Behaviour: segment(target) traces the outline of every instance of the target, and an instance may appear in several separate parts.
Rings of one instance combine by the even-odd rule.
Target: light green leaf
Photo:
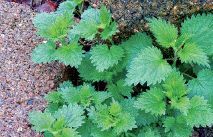
[[[52,91],[54,92],[49,92],[45,97],[45,98],[48,102],[49,103],[58,103],[63,102],[63,100],[60,92]]]
[[[140,53],[140,51],[144,50],[145,48],[153,46],[152,45],[152,41],[150,37],[144,33],[136,33],[136,34],[132,36],[126,41],[121,44],[123,46],[127,53],[128,57],[128,58],[130,61]]]
[[[190,107],[190,102],[189,98],[185,97],[183,97],[179,99],[174,98],[170,100],[172,101],[169,103],[171,103],[171,107],[176,109],[181,110],[179,111],[185,115],[187,115],[189,107]]]
[[[114,129],[115,133],[118,135],[124,132],[126,132],[133,129],[133,128],[137,128],[135,118],[133,117],[128,113],[123,113],[121,114],[120,114],[119,118],[119,122],[117,123],[115,128]]]
[[[184,116],[187,123],[189,125],[192,127],[194,126],[197,127],[203,126],[201,127],[210,126],[210,128],[213,124],[213,111],[210,106],[211,105],[207,104],[207,100],[206,100],[202,97],[198,96],[194,96],[190,101],[190,107],[186,116]]]
[[[72,1],[79,5],[80,4],[85,0],[74,0]]]
[[[78,67],[79,64],[80,66],[83,57],[84,55],[83,56],[83,51],[80,46],[79,46],[75,44],[71,45],[63,46],[57,49],[55,53],[55,59],[65,64],[65,65],[69,65],[73,67]]]
[[[76,104],[68,104],[70,105],[66,106],[65,105],[54,114],[56,115],[54,115],[56,119],[63,118],[64,118],[65,122],[66,125],[71,128],[77,128],[81,126],[84,122],[84,118],[86,118],[82,115],[84,114],[83,108]]]
[[[179,98],[187,94],[187,91],[184,78],[183,77],[180,73],[174,70],[174,71],[169,74],[164,83],[163,86],[166,92],[166,96],[170,98],[171,99]]]
[[[179,54],[177,54],[181,61],[181,62],[185,63],[196,64],[208,67],[210,67],[209,62],[209,60],[205,52],[203,52],[203,50],[196,45],[192,43],[193,44],[189,43],[186,43],[182,49],[177,53]]]
[[[212,40],[213,32],[213,15],[211,14],[201,14],[203,15],[197,14],[199,15],[194,15],[190,18],[187,18],[182,25],[181,32],[183,34],[185,34],[189,36],[189,40],[187,42],[191,43],[195,43],[197,45],[208,55],[213,55],[213,38]]]
[[[158,48],[152,47],[148,47],[141,51],[139,55],[133,59],[128,70],[126,82],[130,85],[133,84],[135,85],[139,83],[143,84],[147,82],[147,85],[154,85],[161,82],[162,81],[164,81],[167,76],[172,70],[171,66],[164,60],[163,61],[163,56]]]
[[[78,133],[78,132],[71,128],[64,128],[61,132],[61,136],[58,137],[81,137]]]
[[[60,3],[58,8],[57,9],[56,13],[60,13],[59,14],[66,12],[70,14],[71,14],[75,11],[75,7],[78,5],[74,2],[72,1],[66,1],[61,3]]]
[[[110,25],[105,28],[101,34],[101,38],[105,40],[112,37],[114,35],[118,32],[120,31],[116,28],[118,27],[116,22],[112,22]]]
[[[139,97],[135,103],[135,107],[142,110],[145,110],[146,113],[150,112],[152,114],[157,116],[158,115],[164,115],[166,110],[166,104],[164,100],[165,98],[165,96],[163,92],[160,88],[152,88],[146,92],[143,92],[141,96]]]
[[[173,25],[169,23],[164,20],[155,18],[153,18],[148,20],[149,22],[150,29],[153,33],[156,38],[158,43],[162,46],[166,48],[173,47],[174,47],[176,41],[178,36],[178,32],[177,28]]]
[[[64,38],[67,34],[69,29],[68,29],[72,24],[73,22],[70,16],[70,14],[64,13],[64,14],[46,13],[41,13],[36,15],[33,21],[34,26],[38,29],[37,30],[38,35],[39,35],[45,38],[50,39],[56,40],[62,38]]]
[[[109,25],[111,21],[111,13],[107,10],[106,6],[104,6],[102,5],[100,9],[100,23],[101,23],[99,27],[105,29],[108,25],[109,27]]]
[[[169,136],[174,137],[189,137],[192,133],[192,127],[191,127],[187,125],[185,120],[181,117],[173,118],[175,117],[167,117],[164,122],[165,132],[169,132]]]
[[[90,8],[92,7],[89,8],[83,12],[83,14],[81,16],[81,21],[86,21],[94,24],[98,26],[99,23],[100,25],[100,10],[95,8]],[[88,26],[84,26],[87,28],[88,30]]]
[[[123,59],[122,58],[124,55],[124,51],[121,47],[117,46],[114,46],[110,47],[110,49],[106,46],[108,45],[98,45],[95,47],[93,47],[90,53],[91,53],[91,58],[90,56],[91,61],[99,72],[102,72],[107,69],[114,66],[114,65],[118,64],[119,61]]]
[[[80,23],[73,27],[72,31],[71,29],[72,34],[76,35],[80,35],[79,36],[88,40],[92,40],[95,36],[98,31],[97,23],[96,25],[94,22],[84,21],[82,20]]]
[[[203,96],[206,100],[207,98],[209,105],[210,103],[213,108],[213,72],[212,70],[204,69],[206,70],[201,70],[198,74],[197,78],[195,79],[190,80],[188,83],[188,87],[190,91],[189,93],[190,97],[195,96],[193,95],[198,95]]]
[[[39,132],[41,132],[46,131],[50,129],[52,125],[55,120],[53,116],[49,113],[36,112],[35,111],[30,113],[29,114],[29,120],[32,125],[33,125],[33,129]]]
[[[39,45],[33,50],[31,57],[33,62],[38,63],[46,63],[50,62],[54,60],[54,54],[56,50],[56,45],[52,42],[49,41],[49,42]]]

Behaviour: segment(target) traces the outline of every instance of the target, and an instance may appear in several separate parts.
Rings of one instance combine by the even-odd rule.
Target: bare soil
[[[33,48],[38,44],[44,41],[35,34],[35,29],[32,24],[32,19],[34,15],[33,11],[28,6],[15,3],[7,2],[0,0],[0,137],[36,137],[40,136],[40,135],[31,130],[30,126],[28,122],[27,117],[28,113],[33,110],[41,110],[45,107],[46,103],[43,98],[45,93],[56,87],[62,76],[64,68],[64,66],[58,63],[55,63],[39,65],[35,64],[31,61],[30,56]]]

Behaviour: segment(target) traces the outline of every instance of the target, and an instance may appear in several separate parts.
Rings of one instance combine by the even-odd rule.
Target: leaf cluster
[[[101,6],[100,9],[90,7],[86,10],[77,11],[83,6],[83,0],[70,0],[61,3],[57,11],[49,14],[45,13],[38,14],[33,21],[39,35],[47,39],[47,43],[42,44],[35,48],[32,54],[33,61],[39,63],[45,63],[57,60],[65,64],[77,68],[84,83],[78,86],[73,86],[71,82],[67,81],[62,83],[56,91],[49,92],[45,97],[48,103],[47,108],[42,112],[35,111],[29,114],[29,120],[35,130],[49,137],[158,137],[189,137],[192,133],[194,127],[213,126],[213,78],[212,63],[213,51],[212,47],[213,43],[213,14],[194,15],[184,21],[179,29],[172,24],[162,19],[156,18],[151,18],[147,20],[151,32],[155,38],[157,45],[153,45],[151,37],[144,33],[139,32],[129,38],[118,45],[114,44],[112,38],[118,31],[116,22],[111,17],[110,13],[105,6]],[[102,91],[98,91],[92,86],[93,82],[103,81],[107,83],[106,90]],[[81,48],[85,46],[80,42],[83,40],[93,42],[90,50],[86,51]],[[80,13],[80,21],[75,21],[74,13]],[[167,59],[165,55],[168,50],[172,51]],[[136,89],[138,85],[148,88]]]

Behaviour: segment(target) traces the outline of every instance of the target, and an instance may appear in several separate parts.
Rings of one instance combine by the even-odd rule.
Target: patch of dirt
[[[99,7],[102,3],[106,4],[112,13],[113,17],[119,24],[121,30],[124,31],[136,31],[134,32],[140,31],[147,30],[147,27],[145,19],[147,18],[154,17],[161,17],[165,19],[169,20],[177,25],[180,25],[180,22],[183,21],[186,16],[190,16],[194,13],[211,12],[213,11],[213,1],[211,0],[90,0],[92,4],[97,4]]]
[[[64,67],[63,65],[56,63],[47,64],[39,65],[35,64],[31,61],[30,56],[33,48],[38,44],[43,42],[42,38],[37,37],[35,33],[35,29],[32,24],[32,19],[34,15],[32,11],[28,6],[15,3],[7,2],[0,0],[0,137],[39,137],[40,135],[32,131],[27,120],[27,116],[30,111],[34,110],[41,110],[45,107],[46,103],[43,98],[46,93],[57,86],[58,82],[61,78],[63,73]]]

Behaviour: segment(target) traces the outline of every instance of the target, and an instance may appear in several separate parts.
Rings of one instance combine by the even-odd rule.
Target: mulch
[[[35,13],[31,10],[29,6],[19,4],[0,0],[0,137],[39,137],[40,135],[31,130],[31,128],[28,122],[28,113],[33,110],[43,110],[46,104],[43,97],[48,91],[52,90],[57,87],[58,82],[61,78],[64,70],[64,66],[58,63],[43,64],[39,65],[32,62],[30,58],[30,54],[37,44],[44,42],[43,40],[36,35],[36,31],[32,23],[32,18],[34,17]]]

